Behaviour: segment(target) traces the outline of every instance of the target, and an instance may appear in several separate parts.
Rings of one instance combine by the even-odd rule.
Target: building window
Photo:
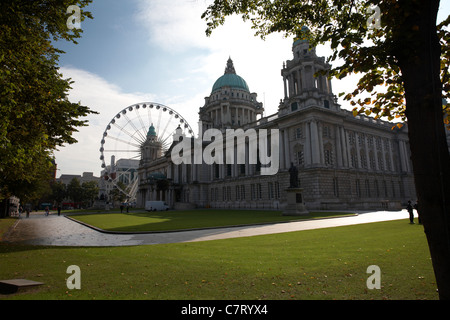
[[[364,144],[364,138],[365,140],[364,134],[358,134],[358,143],[361,148]]]
[[[328,100],[324,100],[324,107],[328,109],[330,108],[330,105]]]
[[[384,147],[386,151],[389,150],[389,144],[390,144],[388,139],[384,139]]]
[[[377,150],[381,150],[382,145],[381,144],[381,138],[377,137],[376,140],[376,148]]]
[[[274,191],[273,184],[272,182],[268,182],[268,195],[269,199],[273,199],[274,197]]]
[[[236,186],[235,189],[235,194],[236,192],[235,196],[236,200],[240,200],[240,186]]]
[[[215,179],[219,179],[220,177],[220,169],[218,164],[216,163],[214,163],[214,177]]]
[[[374,184],[375,192],[376,197],[379,198],[380,196],[380,194],[378,182],[377,180],[374,180]]]
[[[222,200],[225,201],[226,199],[226,187],[222,187]]]
[[[395,198],[396,196],[395,186],[394,181],[391,181],[392,193],[392,197]]]
[[[278,199],[280,198],[280,193],[279,182],[275,182],[275,198]]]
[[[391,163],[389,153],[386,153],[385,157],[386,167],[387,171],[391,171]]]
[[[256,195],[255,184],[251,184],[251,200],[255,200],[256,199]]]
[[[331,144],[326,144],[324,147],[324,157],[325,165],[331,166],[334,164],[333,153],[332,147]]]
[[[369,154],[370,169],[375,170],[376,168],[375,158],[373,153],[371,150]]]
[[[325,126],[325,124],[322,128],[322,135],[324,138],[329,137],[330,137],[330,133],[329,130],[330,132],[329,126]]]
[[[368,136],[367,141],[368,146],[369,148],[373,147],[373,138],[372,136]]]
[[[383,157],[381,152],[379,152],[378,155],[378,166],[379,170],[382,170],[383,172],[384,168],[384,164]]]
[[[303,151],[300,151],[296,152],[296,158],[298,166],[303,166],[304,164],[304,155]]]
[[[353,168],[357,168],[358,166],[358,159],[356,151],[353,147],[350,152],[351,158],[351,165]]]
[[[369,180],[365,180],[365,185],[366,195],[367,197],[371,197],[370,189],[370,185]]]
[[[298,104],[299,103],[295,102],[291,104],[291,111],[295,111],[298,110]]]
[[[355,184],[356,190],[356,194],[358,198],[361,198],[360,180],[358,179],[357,179]]]
[[[366,169],[367,167],[367,161],[366,157],[365,150],[361,149],[360,152],[360,161],[361,167]]]
[[[295,129],[295,138],[297,139],[301,139],[303,135],[302,130],[302,129],[303,128],[299,127]]]
[[[349,143],[350,145],[354,145],[355,143],[355,134],[354,132],[350,132],[348,135]]]
[[[339,191],[338,178],[333,178],[333,186],[334,196],[339,197]]]
[[[241,200],[245,200],[245,186],[243,185],[241,185]]]
[[[302,167],[304,164],[304,158],[303,145],[299,145],[297,144],[294,148],[294,160],[296,164],[300,167]]]
[[[393,155],[393,170],[394,172],[398,172],[399,170],[398,159],[397,155]]]
[[[387,184],[385,180],[383,180],[382,184],[383,182],[384,197],[388,197]]]
[[[405,194],[402,182],[400,180],[398,183],[399,186],[400,196],[401,197],[403,198],[405,195]]]

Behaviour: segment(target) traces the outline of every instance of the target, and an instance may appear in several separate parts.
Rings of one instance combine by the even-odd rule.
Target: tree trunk
[[[401,69],[405,89],[406,105],[406,114],[408,122],[408,130],[415,183],[419,205],[420,215],[426,235],[430,251],[440,299],[450,300],[450,157],[448,149],[443,121],[442,100],[442,85],[440,79],[440,46],[436,31],[436,17],[439,5],[439,0],[416,1],[415,3],[408,1],[399,5],[415,6],[410,15],[399,24],[395,34],[396,49],[394,53]]]
[[[5,218],[9,216],[9,200],[7,199],[3,199],[1,200],[0,201],[0,218]]]

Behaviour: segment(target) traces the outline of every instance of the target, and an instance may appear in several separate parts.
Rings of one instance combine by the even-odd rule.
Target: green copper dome
[[[297,36],[294,40],[293,47],[294,45],[294,47],[299,44],[309,42],[309,40],[310,34],[309,36],[310,31],[308,27],[305,26],[304,25],[298,33]]]
[[[225,74],[218,79],[217,80],[214,84],[212,89],[212,93],[213,92],[220,89],[224,87],[228,87],[242,89],[248,92],[250,92],[249,88],[246,82],[243,78],[236,74],[231,58],[229,58],[227,64],[227,66],[225,70]]]
[[[152,123],[148,131],[147,136],[148,137],[152,136],[156,136],[156,132],[154,127]]]
[[[223,87],[227,87],[238,88],[245,90],[249,92],[249,88],[245,80],[239,76],[235,74],[226,74],[222,76],[215,82],[212,91],[213,92]]]

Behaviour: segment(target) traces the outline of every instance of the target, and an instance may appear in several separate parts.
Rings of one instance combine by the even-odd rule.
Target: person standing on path
[[[45,216],[48,216],[49,214],[49,208],[47,205],[45,208]]]
[[[421,220],[419,210],[419,205],[417,201],[414,206],[415,211],[416,210],[418,217],[418,223],[421,224]]]
[[[406,208],[409,214],[410,224],[414,224],[413,205],[412,207],[411,201],[408,201],[407,207]]]

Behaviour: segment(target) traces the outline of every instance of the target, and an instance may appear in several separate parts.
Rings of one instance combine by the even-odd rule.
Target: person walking
[[[411,201],[408,201],[407,207],[406,208],[409,214],[410,224],[414,224],[413,205],[412,207]]]
[[[47,205],[45,208],[45,216],[48,216],[49,214],[49,208]]]

